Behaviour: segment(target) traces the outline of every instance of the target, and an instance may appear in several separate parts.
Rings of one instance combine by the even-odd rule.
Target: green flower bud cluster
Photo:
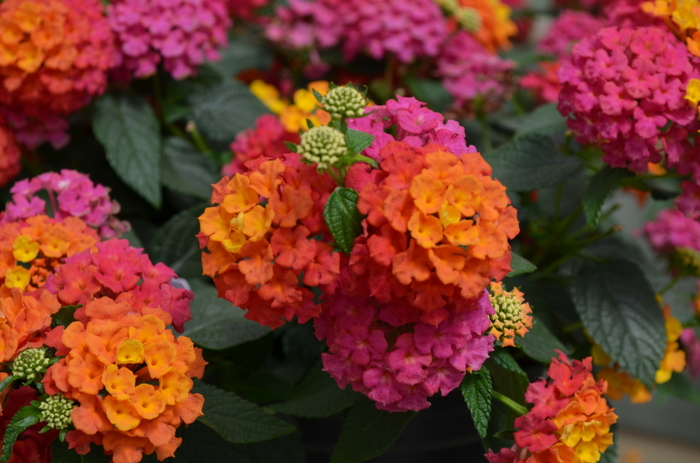
[[[41,409],[41,421],[46,422],[49,427],[56,429],[63,429],[71,423],[71,413],[74,407],[74,402],[68,399],[60,393],[52,396],[49,396],[40,403],[38,407]]]
[[[437,4],[441,7],[443,11],[449,15],[454,14],[454,13],[459,7],[457,0],[435,0]]]
[[[479,13],[476,9],[469,7],[464,7],[456,10],[454,15],[460,25],[460,27],[467,31],[471,33],[476,33],[481,29],[482,25],[482,19]]]
[[[327,169],[339,161],[341,157],[347,154],[348,150],[344,134],[338,130],[327,126],[318,126],[311,129],[301,135],[301,143],[296,150],[303,158],[312,163],[316,163],[319,169]]]
[[[700,277],[700,253],[694,249],[686,247],[680,247],[675,249],[673,254],[671,256],[671,267],[680,268],[682,272],[694,277]]]
[[[490,288],[492,293],[489,297],[491,303],[494,309],[495,313],[490,315],[492,325],[489,333],[502,342],[504,346],[514,346],[514,337],[517,335],[522,337],[527,333],[532,326],[532,311],[528,303],[524,300],[522,292],[516,288],[511,291],[505,291],[501,283],[492,282]]]
[[[332,89],[324,96],[321,102],[325,110],[330,114],[332,118],[338,120],[342,118],[353,118],[362,116],[367,102],[365,96],[358,90],[351,86],[340,86]]]
[[[32,382],[36,381],[39,375],[45,373],[50,363],[50,359],[46,357],[46,349],[40,348],[32,348],[20,352],[12,363],[12,374],[20,378],[26,378],[27,381]]]

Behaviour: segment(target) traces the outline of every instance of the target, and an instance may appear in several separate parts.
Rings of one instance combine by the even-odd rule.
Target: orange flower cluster
[[[13,133],[0,115],[0,188],[6,185],[19,174],[21,167],[21,153],[16,141]]]
[[[326,201],[337,185],[329,176],[318,174],[316,166],[303,164],[297,154],[288,154],[280,159],[270,160],[262,157],[248,163],[249,172],[225,178],[214,185],[211,202],[217,206],[207,208],[200,218],[200,246],[210,251],[202,255],[204,274],[213,278],[221,297],[248,311],[245,317],[275,329],[296,316],[303,323],[321,312],[309,287],[325,287],[335,281],[340,271],[340,257],[330,244],[312,239],[316,235],[327,233],[323,212]]]
[[[476,297],[493,279],[500,280],[510,271],[510,247],[508,241],[520,232],[515,208],[511,207],[503,185],[491,177],[492,169],[478,153],[466,153],[460,156],[444,151],[441,146],[430,144],[422,148],[411,147],[407,143],[391,141],[382,149],[380,169],[359,190],[358,211],[368,216],[363,223],[365,233],[356,238],[349,264],[354,276],[364,276],[364,283],[368,288],[358,288],[357,293],[372,295],[382,304],[403,301],[404,322],[419,321],[436,326],[450,315],[445,306],[456,301]],[[353,175],[354,165],[348,175]]]
[[[172,321],[170,315],[157,308],[145,307],[142,314],[135,313],[128,303],[115,301],[109,298],[99,298],[85,304],[85,312],[89,319],[86,323],[75,321],[66,328],[57,327],[48,335],[47,344],[57,349],[57,356],[66,356],[47,370],[43,382],[46,392],[50,395],[61,393],[80,404],[72,412],[71,417],[76,430],[68,432],[67,439],[71,448],[84,455],[89,452],[91,442],[102,446],[114,463],[138,463],[144,454],[151,454],[155,451],[159,460],[173,456],[183,439],[174,436],[180,423],[190,424],[202,415],[203,397],[199,394],[191,394],[193,376],[201,379],[206,363],[189,338],[181,336],[176,339],[167,327]]]
[[[0,103],[39,120],[47,118],[47,112],[53,115],[66,115],[87,104],[95,96],[104,92],[107,81],[107,71],[114,62],[115,54],[113,34],[104,15],[104,8],[99,0],[6,0],[0,3],[0,98]]]
[[[272,112],[279,115],[280,121],[287,131],[295,134],[302,130],[308,130],[307,119],[311,121],[315,126],[326,125],[330,122],[331,118],[328,112],[318,108],[319,104],[314,95],[314,90],[324,96],[329,90],[329,83],[325,81],[317,81],[309,83],[306,89],[299,89],[294,93],[292,104],[281,98],[277,88],[260,80],[251,82],[250,89]]]
[[[481,19],[481,27],[474,34],[475,38],[491,53],[495,53],[500,49],[505,49],[510,48],[511,44],[509,38],[517,34],[517,26],[510,18],[511,11],[508,5],[504,4],[501,0],[458,0],[459,5],[464,8],[472,8],[477,11]]]
[[[44,215],[39,215],[20,222],[12,222],[0,225],[0,297],[6,297],[12,288],[17,288],[23,291],[32,291],[43,286],[49,274],[60,264],[62,259],[89,248],[100,240],[96,231],[85,224],[80,218],[68,217],[63,220],[52,219]]]

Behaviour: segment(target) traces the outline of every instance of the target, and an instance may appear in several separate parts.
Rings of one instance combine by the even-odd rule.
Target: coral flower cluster
[[[43,287],[48,277],[61,263],[62,259],[89,248],[99,241],[97,233],[78,218],[68,217],[63,220],[53,219],[43,215],[27,218],[23,221],[0,224],[0,297],[6,296],[12,287],[25,291],[31,291]]]
[[[47,280],[45,288],[58,296],[60,302],[64,305],[83,305],[96,298],[109,297],[119,302],[126,302],[134,312],[145,313],[152,308],[159,308],[166,312],[173,322],[173,326],[179,333],[183,331],[185,322],[192,318],[190,313],[189,304],[195,295],[189,290],[172,287],[171,280],[177,277],[174,271],[162,263],[153,264],[143,250],[131,247],[127,240],[110,239],[99,243],[66,259]],[[85,310],[82,306],[75,313],[75,319],[86,323]]]
[[[5,122],[0,114],[0,188],[4,187],[20,173],[21,169],[21,152],[16,143],[16,139],[12,130]]]
[[[401,304],[380,305],[366,297],[333,296],[325,303],[323,312],[315,321],[316,334],[319,339],[325,339],[330,352],[322,354],[324,370],[330,373],[342,389],[350,384],[354,390],[361,392],[376,402],[377,408],[392,411],[420,410],[430,406],[426,399],[440,391],[443,396],[460,385],[466,371],[479,370],[493,348],[494,337],[484,334],[490,325],[488,316],[494,312],[485,291],[480,296],[468,300],[457,298],[451,308],[451,315],[435,326],[424,323],[407,323],[401,319]]]
[[[0,223],[4,223],[26,219],[37,215],[49,213],[49,205],[51,216],[58,219],[63,219],[67,217],[76,217],[81,219],[89,226],[96,229],[102,238],[111,238],[120,235],[129,229],[129,224],[118,220],[115,216],[120,210],[119,204],[109,196],[109,189],[99,184],[94,184],[87,175],[71,170],[65,169],[59,172],[47,172],[31,179],[26,179],[18,182],[11,188],[12,200],[6,204],[5,212],[0,215]],[[38,195],[44,190],[48,196],[50,205]]]
[[[231,25],[226,0],[157,0],[145,2],[140,0],[112,0],[107,8],[109,23],[116,36],[119,60],[118,65],[125,74],[140,78],[147,77],[155,73],[160,63],[176,79],[181,79],[195,74],[197,66],[201,65],[205,60],[214,61],[220,59],[218,48],[223,47],[227,44],[227,30]]]
[[[75,429],[68,432],[67,441],[76,452],[83,455],[89,452],[91,442],[102,446],[114,463],[138,463],[143,455],[155,452],[160,460],[173,456],[183,439],[176,437],[176,430],[182,423],[189,424],[202,414],[203,398],[200,394],[192,394],[193,377],[201,378],[206,364],[199,349],[194,347],[190,339],[183,336],[176,338],[166,326],[172,323],[170,315],[157,308],[144,308],[141,313],[135,312],[130,304],[103,297],[88,302],[84,307],[84,319],[53,330],[46,341],[62,358],[48,369],[42,382],[48,395],[62,394],[79,405],[72,410],[71,417]]]
[[[590,357],[583,360],[570,362],[561,352],[558,359],[552,359],[548,373],[550,380],[539,380],[529,385],[525,394],[526,400],[534,405],[528,413],[515,420],[515,440],[518,452],[511,449],[502,449],[497,455],[490,451],[486,456],[490,463],[530,463],[545,462],[594,463],[599,461],[603,452],[613,443],[613,436],[609,429],[617,420],[617,416],[607,403],[603,396],[606,392],[607,384],[604,380],[596,382],[591,372],[592,362]]]
[[[340,269],[340,256],[329,243],[312,239],[317,235],[327,233],[323,212],[326,201],[337,185],[329,176],[319,174],[315,166],[303,164],[297,154],[288,154],[279,159],[271,160],[261,157],[246,173],[224,178],[213,187],[212,204],[199,219],[201,228],[200,245],[210,252],[202,254],[204,274],[212,277],[219,291],[219,296],[248,311],[244,316],[274,329],[295,316],[303,323],[321,312],[309,287],[324,288],[337,280]]]

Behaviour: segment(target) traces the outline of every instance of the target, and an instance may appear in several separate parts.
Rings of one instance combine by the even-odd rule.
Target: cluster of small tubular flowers
[[[494,54],[489,53],[472,35],[463,30],[453,35],[442,50],[437,60],[437,74],[444,86],[454,97],[456,106],[476,110],[490,111],[501,106],[507,97],[512,87],[512,74],[516,64],[512,61],[505,60]]]
[[[690,327],[684,329],[681,334],[680,339],[686,354],[687,370],[691,377],[695,379],[700,376],[700,341],[694,328]]]
[[[50,218],[44,215],[27,218],[26,221],[12,222],[0,224],[0,297],[6,296],[12,287],[25,291],[33,291],[44,286],[50,274],[61,265],[63,259],[89,248],[99,241],[99,237],[94,229],[87,226],[81,219],[70,217],[61,220]]]
[[[133,311],[145,313],[152,308],[159,308],[169,314],[173,321],[173,327],[179,332],[183,331],[185,322],[192,318],[189,305],[194,296],[190,290],[173,287],[171,280],[178,277],[174,271],[163,263],[153,264],[147,255],[140,249],[131,247],[127,240],[110,239],[99,243],[66,259],[47,280],[45,288],[57,296],[62,305],[83,305],[96,298],[107,297],[129,304]],[[85,310],[82,306],[74,314],[75,319],[85,323]]]
[[[604,160],[613,167],[626,167],[638,171],[646,171],[649,162],[658,163],[663,159],[657,145],[662,143],[667,156],[666,167],[679,166],[679,172],[687,168],[682,157],[688,151],[687,130],[682,127],[695,120],[696,112],[684,99],[686,86],[695,72],[694,59],[683,45],[666,30],[653,27],[643,27],[632,29],[611,27],[603,29],[593,36],[586,37],[573,47],[571,59],[563,61],[558,75],[563,86],[559,101],[559,112],[568,117],[568,124],[581,144],[598,143],[605,154]]]
[[[156,452],[159,461],[172,456],[183,440],[175,435],[181,423],[189,424],[202,414],[203,398],[200,394],[192,394],[193,377],[201,378],[206,364],[199,349],[185,336],[175,337],[166,326],[172,323],[171,315],[158,308],[145,307],[141,313],[135,312],[130,304],[103,297],[87,302],[84,308],[83,321],[76,321],[65,327],[56,327],[47,337],[46,344],[58,350],[56,356],[64,357],[48,369],[42,382],[47,394],[52,396],[60,394],[77,403],[70,416],[75,429],[68,432],[67,441],[77,453],[83,455],[89,452],[91,442],[102,446],[114,463],[138,463],[143,455]]]
[[[197,67],[206,60],[215,61],[221,58],[218,49],[227,45],[227,30],[231,25],[226,0],[154,0],[146,2],[139,0],[112,0],[107,8],[109,23],[116,37],[118,53],[118,65],[124,75],[139,78],[147,77],[155,73],[159,64],[177,80],[196,74]]]
[[[495,53],[500,49],[508,49],[511,45],[509,38],[517,34],[518,30],[516,25],[510,18],[511,9],[506,3],[499,0],[457,0],[460,8],[469,8],[475,10],[481,21],[481,25],[474,33],[475,38],[490,52]]]
[[[297,89],[293,95],[291,103],[281,97],[277,88],[260,80],[256,80],[250,84],[250,91],[273,112],[278,115],[281,123],[287,132],[297,134],[301,130],[308,130],[307,118],[315,126],[326,125],[332,120],[328,113],[318,107],[318,102],[314,95],[314,90],[323,96],[328,92],[330,84],[326,81],[316,81],[309,83],[306,89]]]
[[[663,18],[657,17],[644,9],[644,5],[648,0],[603,0],[602,15],[606,20],[606,26],[611,26],[631,28],[655,26],[654,27],[666,28]]]
[[[129,223],[118,220],[115,216],[120,210],[120,205],[109,197],[110,189],[100,184],[93,183],[88,176],[77,171],[64,169],[59,172],[48,172],[33,178],[19,181],[11,188],[12,200],[6,204],[5,212],[0,214],[0,223],[4,223],[27,219],[34,216],[49,213],[49,208],[52,217],[59,219],[70,217],[76,217],[81,219],[89,226],[97,230],[102,238],[110,238],[118,236],[130,229]],[[38,195],[45,192],[48,196],[50,205]]]
[[[700,56],[700,18],[698,15],[697,10],[700,4],[697,0],[682,0],[678,1],[657,0],[653,1],[644,1],[641,6],[644,12],[662,20],[672,28],[670,29],[685,41],[690,52],[696,56]]]
[[[381,59],[390,53],[403,63],[409,63],[418,58],[435,56],[447,36],[446,21],[438,5],[432,0],[390,0],[379,2],[372,0],[290,0],[289,5],[278,8],[274,20],[267,26],[266,33],[268,38],[286,48],[296,50],[317,48],[322,49],[341,45],[346,60],[350,60],[360,53],[365,53],[375,59]]]
[[[474,146],[466,144],[465,130],[456,120],[448,120],[445,124],[443,115],[427,108],[425,103],[419,101],[412,97],[396,96],[397,100],[388,100],[386,105],[377,105],[365,108],[366,116],[348,120],[348,127],[355,130],[359,130],[374,136],[374,142],[361,153],[377,161],[382,160],[381,150],[391,141],[403,141],[412,147],[419,148],[431,143],[437,144],[445,147],[451,152],[457,155],[478,152]]]
[[[514,424],[517,430],[514,435],[518,452],[511,449],[502,449],[497,455],[490,451],[486,456],[490,463],[530,463],[545,462],[594,463],[599,461],[603,452],[613,443],[613,435],[609,429],[617,420],[617,416],[602,395],[606,393],[607,383],[603,380],[596,382],[592,374],[592,362],[590,357],[583,360],[570,362],[561,352],[558,359],[553,358],[548,371],[549,380],[539,380],[529,385],[525,394],[525,399],[534,405],[527,414],[516,419]]]
[[[41,120],[27,117],[21,109],[5,107],[0,106],[0,117],[4,116],[9,126],[14,133],[17,143],[30,149],[34,149],[44,142],[49,142],[55,149],[59,149],[66,145],[70,139],[68,132],[69,125],[68,121],[65,117],[49,113],[45,113],[41,116]]]
[[[67,115],[88,104],[94,97],[103,93],[107,83],[107,71],[115,62],[114,36],[103,13],[103,7],[100,0],[6,0],[0,3],[0,28],[3,32],[0,42],[0,103],[13,112],[21,125],[23,119],[41,122],[50,122]]]
[[[289,152],[289,148],[286,146],[286,142],[298,144],[300,140],[298,133],[287,131],[276,115],[265,114],[258,118],[254,128],[240,132],[230,146],[233,156],[230,162],[222,167],[222,175],[232,176],[245,171],[245,163],[263,156],[269,158],[276,159]]]
[[[490,302],[494,309],[494,313],[490,315],[491,323],[491,328],[488,332],[496,338],[496,340],[501,341],[503,346],[514,346],[514,339],[516,335],[523,337],[532,327],[532,312],[529,303],[525,302],[524,295],[517,287],[510,291],[504,291],[502,282],[490,282]]]
[[[15,137],[13,132],[0,115],[0,188],[4,187],[20,173],[21,169],[21,152],[19,147],[17,146]]]
[[[646,224],[643,229],[644,233],[649,240],[655,251],[662,254],[670,254],[682,248],[685,248],[700,252],[700,222],[692,218],[687,216],[678,210],[669,210],[661,211],[656,220]]]
[[[560,67],[560,62],[556,62],[542,61],[537,64],[537,68],[521,77],[517,84],[522,88],[531,90],[539,101],[543,103],[548,103],[557,102],[559,98],[559,94],[561,90],[561,85],[559,82],[558,71]]]
[[[6,463],[53,463],[51,445],[58,435],[58,430],[51,430],[41,433],[44,423],[39,423],[30,427],[19,435],[12,449],[12,455]],[[6,429],[14,416],[24,407],[29,406],[40,398],[36,389],[30,386],[21,386],[8,392],[0,416],[0,429]]]
[[[363,296],[350,297],[338,294],[330,297],[324,304],[324,311],[314,322],[317,338],[326,340],[330,352],[322,354],[324,370],[330,373],[342,389],[348,385],[375,401],[377,408],[392,411],[420,410],[431,406],[426,399],[440,391],[443,397],[459,385],[468,371],[479,370],[493,348],[494,338],[485,333],[490,325],[489,316],[493,311],[485,291],[479,296],[468,300],[458,298],[451,304],[449,316],[436,325],[423,323],[416,320],[408,323],[405,319],[406,312],[401,303],[377,304],[376,300]]]
[[[211,201],[215,206],[207,208],[200,218],[200,246],[209,250],[202,255],[204,274],[213,278],[220,295],[236,306],[249,311],[244,316],[261,324],[275,328],[297,316],[301,324],[318,315],[320,308],[314,301],[313,287],[325,288],[336,281],[340,271],[340,256],[330,244],[312,238],[317,235],[328,233],[323,214],[326,201],[337,185],[330,176],[319,174],[316,166],[302,163],[298,154],[290,153],[272,161],[260,156],[256,162],[248,162],[248,172],[224,178],[214,185]]]

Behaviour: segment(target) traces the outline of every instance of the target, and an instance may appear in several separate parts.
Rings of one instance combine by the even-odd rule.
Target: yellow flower
[[[13,268],[8,270],[5,276],[5,286],[9,288],[17,288],[24,291],[30,281],[30,271],[20,266],[17,266]]]
[[[696,106],[700,101],[700,80],[692,78],[688,84],[686,91],[685,99],[689,101]]]
[[[250,91],[271,111],[276,114],[279,114],[289,105],[281,99],[278,89],[272,85],[268,84],[261,80],[254,80],[249,87]]]
[[[39,252],[39,243],[32,240],[32,238],[26,235],[19,235],[15,240],[13,244],[13,255],[18,262],[29,262],[36,258]]]

